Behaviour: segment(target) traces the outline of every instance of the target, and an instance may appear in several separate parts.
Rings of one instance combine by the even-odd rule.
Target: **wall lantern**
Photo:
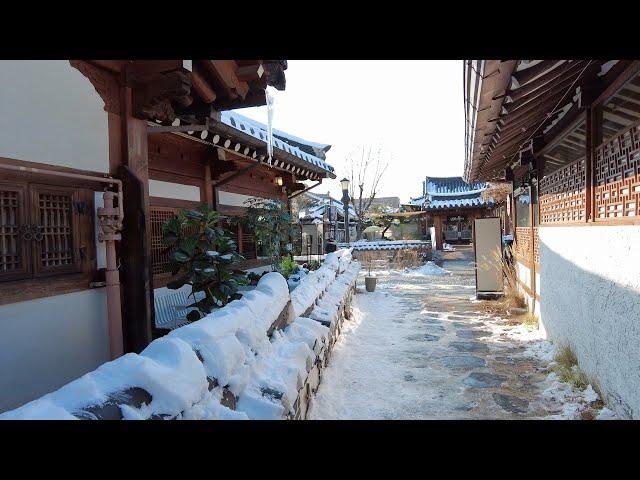
[[[283,184],[283,178],[280,176],[276,176],[274,180],[275,184],[279,186],[282,186]]]

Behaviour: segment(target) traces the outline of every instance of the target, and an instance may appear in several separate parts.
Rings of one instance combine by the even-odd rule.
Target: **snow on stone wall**
[[[540,227],[540,264],[541,320],[550,338],[559,344],[569,344],[577,355],[581,369],[593,380],[597,382],[607,397],[608,403],[622,417],[640,418],[640,247],[640,226]]]
[[[99,419],[103,418],[142,419],[261,419],[305,418],[310,399],[319,385],[322,369],[348,310],[360,264],[351,260],[351,250],[341,250],[328,255],[322,267],[304,278],[291,295],[284,277],[274,272],[263,276],[254,290],[245,293],[243,297],[195,322],[180,328],[154,341],[139,355],[130,353],[108,363],[53,392],[16,409],[0,415],[0,419]],[[300,316],[305,312],[310,313],[310,318]]]

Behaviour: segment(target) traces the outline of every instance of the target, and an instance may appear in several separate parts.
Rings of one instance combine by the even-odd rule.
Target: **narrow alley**
[[[360,280],[354,303],[354,319],[345,323],[345,330],[338,342],[311,408],[310,417],[314,419],[482,419],[571,418],[588,404],[579,392],[574,392],[566,385],[547,377],[547,364],[552,358],[552,344],[543,340],[537,330],[530,330],[483,311],[483,302],[475,300],[475,277],[473,267],[473,251],[471,247],[459,247],[457,251],[444,253],[441,264],[444,271],[435,266],[425,276],[424,269],[378,271],[378,287],[374,293],[366,293]]]

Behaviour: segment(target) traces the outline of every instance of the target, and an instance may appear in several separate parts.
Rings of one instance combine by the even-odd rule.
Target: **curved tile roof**
[[[311,151],[321,151],[325,152],[329,150],[330,145],[310,142],[278,130],[273,129],[273,139],[274,147],[291,154],[334,175],[334,168],[317,155],[309,153]],[[266,144],[268,137],[267,130],[267,126],[257,121],[244,116],[234,111],[223,111],[221,114],[221,119],[223,123],[235,129],[251,136],[265,143]],[[290,143],[282,139],[289,139]]]
[[[471,184],[465,182],[462,177],[427,177],[423,183],[423,190],[425,193],[420,197],[411,200],[408,204],[426,210],[433,210],[453,208],[472,208],[488,206],[495,204],[493,197],[485,200],[482,195],[483,191],[488,187],[488,183],[482,182],[471,183]]]

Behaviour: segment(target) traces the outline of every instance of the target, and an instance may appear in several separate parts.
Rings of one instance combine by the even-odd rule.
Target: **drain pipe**
[[[106,286],[109,336],[111,359],[116,359],[124,354],[120,286],[116,255],[115,242],[121,240],[122,219],[119,214],[119,209],[113,207],[115,192],[105,191],[103,195],[104,207],[98,209],[97,213],[100,227],[99,240],[106,243]]]
[[[105,241],[107,261],[106,282],[107,306],[110,352],[112,360],[124,354],[122,327],[122,321],[119,274],[117,268],[115,241],[121,239],[120,231],[122,227],[124,218],[122,181],[107,176],[103,177],[63,172],[32,167],[19,166],[10,164],[0,163],[0,169],[9,170],[25,173],[39,174],[90,181],[108,184],[117,188],[117,192],[105,191],[103,195],[104,201],[104,207],[98,208],[97,212],[100,229],[98,240]],[[118,200],[118,207],[114,208],[113,203],[116,196]]]

